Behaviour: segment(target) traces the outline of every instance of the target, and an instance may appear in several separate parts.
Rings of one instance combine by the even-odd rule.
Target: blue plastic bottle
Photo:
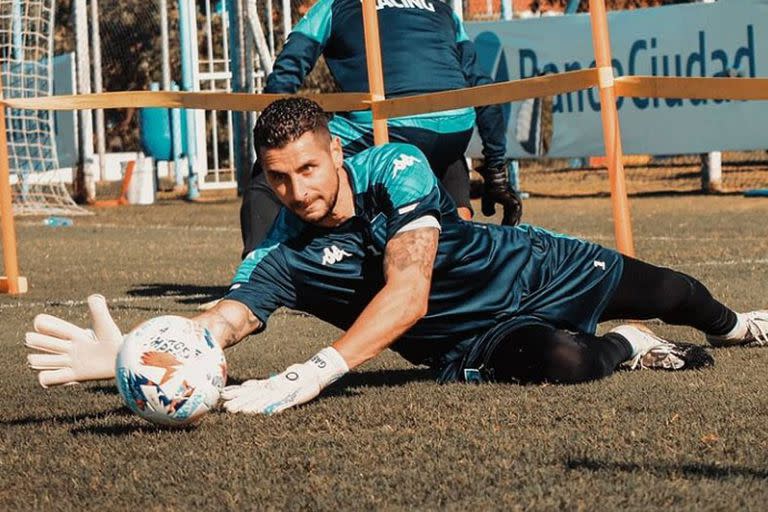
[[[68,227],[73,225],[73,220],[69,218],[56,216],[49,216],[48,218],[44,219],[43,224],[47,226],[54,227]]]

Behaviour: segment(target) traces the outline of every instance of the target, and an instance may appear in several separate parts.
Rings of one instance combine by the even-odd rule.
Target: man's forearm
[[[333,346],[344,358],[349,368],[357,366],[373,358],[393,343],[427,313],[432,274],[439,234],[439,229],[430,227],[399,233],[389,241],[385,250],[384,269],[386,284],[366,307],[350,328]]]
[[[231,300],[223,300],[211,309],[193,318],[197,322],[208,329],[221,347],[225,349],[234,345],[261,327],[261,323],[255,315],[242,303]]]
[[[406,287],[385,286],[368,305],[347,332],[331,345],[342,355],[350,369],[360,365],[375,357],[387,348],[425,315],[427,302],[424,297],[429,295],[429,287],[425,290]]]
[[[500,105],[489,105],[476,108],[477,125],[479,134],[481,138],[483,146],[483,153],[485,160],[485,164],[492,167],[503,164],[506,156],[506,128],[502,109]]]
[[[264,93],[295,93],[301,86],[304,80],[314,66],[320,56],[321,46],[302,34],[298,33],[290,36],[274,63],[273,70],[267,78]]]

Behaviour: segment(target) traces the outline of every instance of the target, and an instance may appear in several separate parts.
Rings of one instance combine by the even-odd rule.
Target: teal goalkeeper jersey
[[[493,82],[478,61],[474,44],[467,35],[462,24],[449,5],[437,0],[377,0],[385,94],[389,98],[489,84]],[[369,92],[361,0],[318,0],[293,29],[275,62],[272,73],[268,76],[264,93],[295,93],[322,54],[341,92]],[[389,127],[420,128],[438,133],[458,132],[472,129],[476,121],[483,144],[483,153],[489,165],[495,166],[503,164],[506,150],[506,121],[500,105],[489,105],[476,108],[461,108],[444,112],[422,114],[388,120]],[[342,114],[365,127],[371,124],[371,111]]]
[[[594,244],[525,225],[513,227],[464,222],[456,214],[453,202],[442,190],[421,151],[409,144],[389,144],[364,151],[344,161],[354,190],[355,216],[336,228],[325,228],[306,223],[283,207],[265,241],[242,261],[226,298],[242,302],[266,325],[271,312],[282,306],[306,312],[346,330],[384,285],[383,255],[388,240],[407,224],[425,216],[433,216],[441,227],[427,314],[391,347],[415,364],[440,365],[443,357],[463,341],[485,332],[499,321],[519,315],[534,316],[558,327],[593,333],[597,322],[621,275],[622,260],[617,253]]]

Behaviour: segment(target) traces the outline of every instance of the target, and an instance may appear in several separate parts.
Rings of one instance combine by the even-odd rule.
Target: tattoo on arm
[[[234,308],[221,303],[209,311],[195,318],[202,323],[210,330],[214,337],[223,348],[229,347],[237,343],[247,335],[261,327],[261,323],[253,313],[249,311],[245,312],[245,307],[238,306]]]
[[[424,278],[431,280],[439,235],[439,230],[435,228],[421,228],[398,234],[387,243],[385,251],[384,264],[385,277],[388,279],[393,270],[401,271],[409,267],[416,266]]]
[[[223,344],[223,346],[228,347],[238,342],[240,337],[238,335],[245,322],[244,318],[239,321],[240,325],[237,325],[232,319],[228,318],[219,311],[215,311],[211,319],[214,331],[219,332],[222,338],[218,341]]]

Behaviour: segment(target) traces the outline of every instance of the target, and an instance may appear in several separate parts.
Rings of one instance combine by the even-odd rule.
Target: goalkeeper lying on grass
[[[528,383],[545,382],[571,384],[607,377],[623,362],[634,368],[678,370],[712,365],[712,357],[700,346],[666,341],[639,326],[623,325],[600,337],[594,334],[598,322],[614,319],[659,319],[672,324],[687,325],[703,331],[712,345],[768,345],[768,311],[737,314],[715,300],[703,285],[690,276],[629,258],[595,244],[528,226],[508,227],[476,224],[458,219],[453,202],[442,191],[422,154],[411,145],[393,144],[372,148],[344,161],[340,144],[327,130],[327,118],[318,105],[304,98],[276,101],[263,112],[255,128],[256,145],[270,185],[284,205],[266,240],[243,261],[224,300],[195,319],[209,329],[224,348],[264,329],[271,312],[282,306],[304,311],[347,331],[309,360],[267,380],[253,380],[224,389],[225,408],[232,412],[258,413],[275,412],[312,400],[327,385],[390,347],[411,362],[433,368],[439,381],[479,380]],[[103,296],[90,296],[89,303],[93,316],[93,332],[48,315],[38,315],[25,343],[36,352],[28,356],[29,365],[39,372],[40,385],[49,386],[114,377],[115,356],[123,336],[109,315]]]

